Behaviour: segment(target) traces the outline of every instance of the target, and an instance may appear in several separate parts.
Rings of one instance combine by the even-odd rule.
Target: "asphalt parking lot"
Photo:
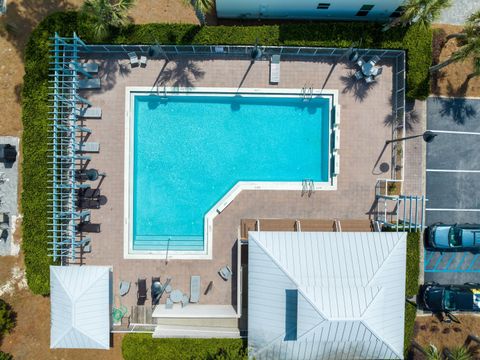
[[[448,224],[461,223],[480,223],[480,99],[450,98],[431,97],[427,101],[427,129],[438,134],[434,141],[427,144],[426,173],[426,196],[428,200],[426,207],[426,224],[430,225],[439,222]],[[444,253],[426,251],[424,264],[425,276],[425,281],[436,281],[440,283],[451,283],[480,282],[480,255],[468,252]]]

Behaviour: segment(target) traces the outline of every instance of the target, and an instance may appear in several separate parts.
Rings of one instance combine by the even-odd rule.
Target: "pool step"
[[[204,241],[203,236],[162,236],[140,235],[136,235],[134,242],[134,250],[145,250],[164,251],[168,249],[170,251],[202,251],[204,246]]]

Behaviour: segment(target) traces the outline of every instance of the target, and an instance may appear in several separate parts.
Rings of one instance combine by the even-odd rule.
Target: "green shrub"
[[[14,359],[12,355],[8,353],[6,353],[2,351],[0,351],[0,360],[12,360]]]
[[[417,308],[411,303],[405,303],[405,317],[404,340],[404,354],[407,359],[407,354],[412,340],[414,335],[414,331]]]
[[[407,236],[407,249],[406,272],[406,297],[410,297],[414,296],[418,293],[419,285],[420,248],[420,244],[421,232],[410,232]]]
[[[115,30],[105,42],[117,44],[147,44],[151,43],[172,44],[236,44],[243,45],[252,44],[258,39],[260,44],[266,45],[349,47],[354,41],[362,47],[394,49],[405,49],[407,53],[407,96],[423,99],[428,96],[429,84],[428,68],[431,62],[431,49],[432,35],[431,31],[413,26],[407,29],[397,28],[387,32],[380,31],[381,25],[374,23],[333,23],[317,23],[289,24],[262,26],[204,26],[180,24],[157,24],[131,25]],[[46,295],[49,293],[49,266],[53,262],[48,256],[48,218],[49,214],[48,167],[48,78],[50,37],[56,32],[62,35],[71,35],[75,30],[86,43],[92,43],[93,36],[85,21],[81,19],[77,12],[59,12],[46,17],[33,32],[25,49],[25,67],[24,86],[22,91],[23,121],[23,175],[22,209],[24,215],[23,224],[23,247],[25,258],[27,280],[30,288],[34,293]]]
[[[152,338],[151,334],[128,334],[123,338],[122,345],[122,355],[125,360],[181,360],[185,359],[192,360],[205,360],[209,359],[222,360],[234,360],[247,359],[246,349],[242,339],[156,339]]]
[[[16,321],[16,314],[8,303],[7,304],[4,300],[0,299],[0,337],[5,334],[9,332],[15,327]]]
[[[410,232],[407,236],[407,248],[406,271],[406,297],[409,298],[417,294],[419,286],[420,247],[421,232]],[[414,334],[414,330],[416,314],[416,307],[412,304],[406,301],[405,308],[405,321],[404,344],[405,355],[410,346]]]

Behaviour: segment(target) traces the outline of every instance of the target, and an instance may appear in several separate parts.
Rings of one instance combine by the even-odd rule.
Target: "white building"
[[[393,232],[360,233],[356,232],[335,233],[281,232],[249,232],[248,251],[248,342],[250,355],[256,359],[298,360],[319,359],[325,360],[374,359],[403,359],[406,262],[406,234]]]
[[[352,20],[367,21],[385,21],[392,17],[396,17],[400,16],[401,6],[404,0],[294,0],[216,0],[216,5],[217,17],[222,18],[257,19],[285,19],[283,20],[304,19]]]

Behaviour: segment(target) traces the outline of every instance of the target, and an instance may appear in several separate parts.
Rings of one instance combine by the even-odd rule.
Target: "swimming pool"
[[[331,126],[332,96],[318,95],[306,101],[297,94],[217,93],[202,92],[198,89],[194,92],[180,92],[160,95],[138,91],[130,91],[131,115],[127,130],[129,146],[128,189],[130,253],[164,254],[168,251],[170,255],[183,254],[207,253],[206,230],[206,214],[219,213],[231,200],[225,198],[232,190],[249,183],[255,189],[297,189],[304,179],[309,179],[318,185],[331,186]]]

